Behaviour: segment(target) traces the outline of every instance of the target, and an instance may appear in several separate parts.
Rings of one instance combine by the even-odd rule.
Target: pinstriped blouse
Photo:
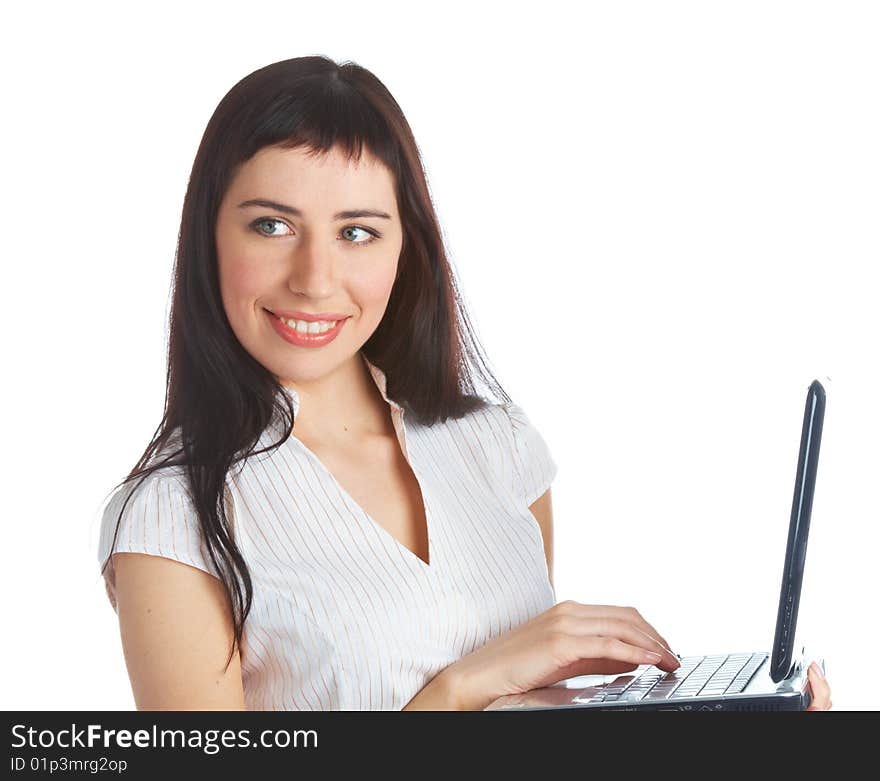
[[[253,455],[232,468],[226,478],[226,506],[233,523],[233,534],[253,577],[253,604],[244,626],[241,650],[242,677],[246,706],[252,710],[400,710],[441,670],[485,643],[555,605],[556,598],[549,579],[540,527],[528,507],[549,488],[558,469],[544,440],[517,404],[488,404],[456,420],[424,426],[405,419],[404,409],[386,395],[385,374],[363,357],[391,412],[400,445],[419,483],[425,506],[429,543],[427,564],[363,511],[315,455],[294,434],[273,452]],[[121,522],[114,552],[138,552],[174,559],[218,576],[207,555],[182,467],[164,467],[135,489],[126,485],[114,492],[103,513],[97,557],[102,564],[109,552],[121,503],[134,490]],[[105,574],[108,595],[114,608],[112,562]],[[285,388],[297,412],[300,400],[293,389]],[[272,443],[274,433],[266,429],[261,446]]]

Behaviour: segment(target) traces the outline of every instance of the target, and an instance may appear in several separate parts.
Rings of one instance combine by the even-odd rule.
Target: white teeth
[[[304,334],[309,335],[325,333],[334,327],[338,323],[322,321],[312,322],[289,320],[281,318],[283,322],[291,328],[295,329],[300,334]]]

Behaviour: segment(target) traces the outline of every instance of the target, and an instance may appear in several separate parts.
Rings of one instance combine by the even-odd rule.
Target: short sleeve
[[[557,473],[557,466],[543,437],[531,422],[521,407],[514,403],[510,402],[501,405],[507,415],[511,426],[513,443],[510,473],[513,493],[529,506],[547,491]]]
[[[140,484],[136,480],[117,489],[105,507],[100,528],[98,551],[99,567],[103,565],[112,548],[112,552],[136,552],[172,559],[197,568],[219,577],[218,572],[211,562],[201,531],[193,502],[182,481],[184,476],[161,468],[149,476]],[[115,579],[111,560],[104,573],[108,596],[115,610],[114,583]],[[125,507],[117,533],[116,526],[125,498],[130,496]],[[117,540],[113,546],[114,532]]]

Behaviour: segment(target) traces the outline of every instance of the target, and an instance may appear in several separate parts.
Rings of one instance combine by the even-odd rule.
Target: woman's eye
[[[349,226],[343,229],[343,235],[345,235],[347,231],[359,231],[367,236],[365,239],[352,241],[351,243],[362,245],[368,244],[375,240],[378,235],[374,233],[358,226]]]
[[[262,235],[272,236],[277,235],[282,235],[284,234],[267,233],[260,228],[261,225],[268,224],[286,225],[286,224],[279,220],[270,218],[262,218],[252,223],[251,227]]]

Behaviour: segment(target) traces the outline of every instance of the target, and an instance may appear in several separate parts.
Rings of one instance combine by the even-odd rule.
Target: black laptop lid
[[[775,633],[771,658],[770,676],[775,683],[788,677],[792,669],[796,624],[803,574],[825,407],[825,390],[818,380],[813,380],[808,390],[804,415],[797,470]]]

